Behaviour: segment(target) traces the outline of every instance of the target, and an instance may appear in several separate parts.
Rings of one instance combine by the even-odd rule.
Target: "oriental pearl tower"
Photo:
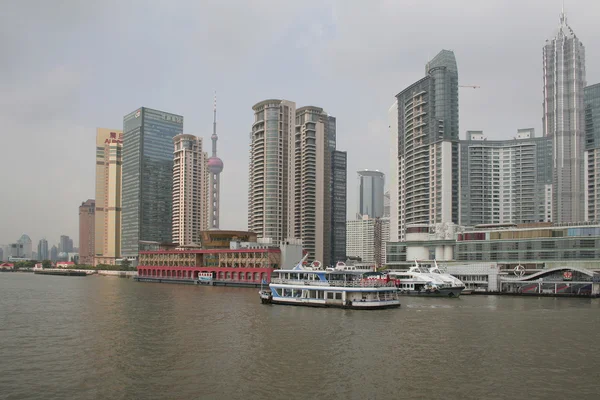
[[[216,102],[216,94],[215,92],[214,103],[213,133],[211,137],[212,143],[212,154],[208,161],[208,168],[210,176],[210,188],[209,192],[210,200],[210,221],[209,225],[210,229],[219,229],[220,187],[220,173],[222,172],[224,165],[222,160],[217,155],[217,144],[218,138],[216,128],[216,117],[217,113]]]

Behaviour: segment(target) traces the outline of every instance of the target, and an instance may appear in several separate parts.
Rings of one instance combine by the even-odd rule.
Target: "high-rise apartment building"
[[[140,242],[144,241],[157,242],[172,242],[172,232],[173,137],[183,132],[183,116],[142,107],[124,117],[122,184],[122,218],[121,257],[138,257]]]
[[[392,233],[402,241],[408,224],[432,224],[459,221],[459,176],[458,172],[459,154],[458,75],[456,60],[453,51],[441,50],[426,66],[426,76],[405,89],[396,96],[396,101],[389,113],[396,113],[397,122],[390,123],[390,128],[393,139],[391,197],[398,202],[391,201],[398,210],[391,213]],[[394,119],[394,115],[390,115],[390,119]]]
[[[255,117],[251,138],[249,196],[249,230],[256,232],[259,237],[280,241],[290,238],[301,239],[305,250],[309,253],[308,261],[317,259],[327,265],[345,256],[345,235],[346,193],[346,152],[336,151],[336,120],[318,107],[309,106],[296,109],[295,103],[283,100],[266,100],[253,106]]]
[[[95,245],[95,199],[88,199],[79,206],[79,263],[87,265],[94,265]]]
[[[57,246],[55,245],[53,245],[50,251],[50,260],[53,261],[53,262],[58,260],[58,256],[59,252]]]
[[[46,239],[41,239],[38,244],[37,259],[40,260],[49,260],[49,254],[48,243]]]
[[[95,203],[95,236],[94,265],[103,264],[114,264],[121,254],[122,191],[122,162],[123,134],[121,130],[98,128],[96,135],[96,179],[95,190],[96,194]]]
[[[180,246],[199,246],[201,242],[201,231],[207,230],[209,226],[209,183],[208,156],[203,150],[201,138],[188,134],[179,134],[173,138],[174,148],[173,184],[173,200],[172,241]]]
[[[384,173],[378,171],[363,170],[357,171],[358,179],[358,206],[357,217],[359,220],[362,216],[367,215],[373,218],[378,218],[383,217],[384,211],[384,192],[385,178]]]
[[[283,241],[289,238],[300,238],[295,236],[293,212],[294,208],[294,163],[290,162],[295,151],[294,142],[296,105],[292,101],[271,99],[260,102],[253,106],[254,114],[254,122],[252,126],[250,149],[248,225],[249,230],[256,233],[259,238],[269,238],[276,242]]]
[[[338,150],[334,150],[332,154],[332,210],[332,227],[331,231],[332,235],[331,241],[332,247],[331,261],[332,265],[339,261],[346,261],[346,242],[347,238],[346,229],[347,197],[347,152]]]
[[[385,254],[386,242],[390,240],[389,233],[389,219],[385,218],[374,218],[364,215],[360,219],[347,221],[347,242],[346,253],[348,257],[359,257],[363,263],[371,263],[379,267],[385,263]]]
[[[552,140],[547,137],[536,138],[534,129],[519,129],[516,136],[510,140],[487,140],[482,131],[467,131],[467,139],[460,142],[461,181],[460,185],[461,205],[460,224],[468,226],[489,224],[547,222],[552,220]]]
[[[600,83],[586,87],[584,91],[585,117],[586,153],[586,159],[585,163],[586,169],[586,173],[587,203],[586,207],[587,213],[586,220],[595,221],[600,221]]]
[[[558,223],[579,222],[585,219],[585,174],[584,161],[585,138],[584,101],[584,89],[586,85],[585,64],[585,49],[567,22],[566,15],[562,12],[558,32],[554,38],[547,40],[543,50],[544,88],[543,115],[543,133],[553,139],[553,221]]]
[[[293,164],[294,176],[294,237],[302,239],[303,247],[309,254],[309,260],[318,259],[326,265],[331,265],[332,215],[332,162],[334,149],[330,147],[330,136],[328,131],[331,127],[329,123],[328,115],[319,107],[308,106],[297,109],[296,118]]]

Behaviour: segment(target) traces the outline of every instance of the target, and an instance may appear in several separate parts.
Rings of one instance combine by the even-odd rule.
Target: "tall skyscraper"
[[[318,260],[329,266],[334,260],[345,259],[345,238],[346,190],[346,152],[336,151],[336,119],[324,112],[322,108],[309,106],[296,109],[295,103],[283,100],[267,100],[254,105],[255,118],[251,139],[249,197],[249,229],[257,233],[259,237],[270,238],[276,241],[292,238],[301,239],[305,250],[309,253],[308,261]]]
[[[585,193],[584,160],[585,138],[584,101],[584,89],[586,85],[585,70],[585,49],[568,24],[566,16],[562,11],[558,31],[554,38],[547,40],[543,49],[544,93],[543,110],[544,108],[543,125],[544,135],[553,138],[554,165],[553,172],[553,214],[554,222],[563,223],[584,221],[585,217]]]
[[[332,265],[337,262],[346,260],[346,243],[347,239],[346,226],[347,202],[347,152],[338,150],[334,150],[332,154],[332,177],[333,181],[332,186],[332,239],[331,237],[332,250],[331,261]]]
[[[209,227],[213,229],[219,229],[220,201],[220,174],[223,170],[224,164],[222,160],[217,155],[217,140],[218,142],[216,115],[217,117],[216,98],[215,94],[214,106],[213,133],[211,137],[212,145],[212,154],[208,161],[208,168],[210,175],[210,187],[209,191],[210,203],[210,216]]]
[[[482,131],[467,131],[467,140],[460,141],[461,179],[460,189],[461,197],[461,209],[460,224],[470,226],[483,224],[526,223],[552,221],[552,140],[547,137],[536,138],[534,129],[519,129],[515,138],[510,140],[487,140]]]
[[[393,176],[396,181],[391,183],[393,197],[398,199],[398,210],[391,213],[392,231],[402,242],[407,224],[431,224],[451,222],[458,223],[459,211],[459,198],[458,149],[459,143],[458,88],[458,74],[456,61],[453,51],[441,50],[426,66],[426,76],[405,89],[396,96],[397,101],[389,112],[397,112],[397,123],[391,123],[390,128],[397,127],[396,131],[392,130],[395,151],[392,156],[393,164]]]
[[[183,116],[142,107],[124,117],[122,184],[122,219],[121,256],[138,257],[140,241],[167,242],[172,241],[172,226],[173,138],[183,131]]]
[[[595,221],[600,221],[600,83],[586,87],[584,91],[585,116],[586,152],[586,164],[587,198],[587,215],[586,220]]]
[[[79,263],[87,265],[94,265],[95,243],[95,200],[89,199],[82,203],[79,208]]]
[[[290,162],[295,150],[294,143],[296,105],[292,101],[271,99],[260,102],[253,106],[254,114],[254,119],[250,141],[249,190],[248,225],[249,230],[256,233],[259,238],[269,238],[276,242],[283,241],[289,238],[295,238],[293,210],[295,209],[294,202],[294,164]]]
[[[379,218],[383,216],[384,212],[384,191],[385,177],[383,173],[378,171],[360,170],[362,171],[357,171],[358,179],[358,194],[359,200],[358,204],[357,219],[361,219],[363,215],[367,215],[373,218]]]
[[[38,244],[38,249],[37,253],[38,257],[38,260],[49,260],[49,254],[48,243],[46,239],[41,239]]]
[[[179,134],[173,138],[174,146],[173,191],[173,200],[172,241],[180,246],[201,245],[201,231],[207,230],[209,225],[209,182],[208,157],[202,147],[202,139],[193,135],[185,134]]]
[[[96,135],[96,181],[95,190],[96,194],[95,215],[95,236],[94,265],[103,264],[114,264],[121,254],[122,188],[122,159],[123,135],[121,130],[98,128]]]

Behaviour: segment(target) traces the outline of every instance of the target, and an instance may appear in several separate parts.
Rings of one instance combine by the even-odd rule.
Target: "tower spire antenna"
[[[216,90],[214,93],[213,120],[213,131],[211,139],[212,139],[212,157],[216,157],[217,155],[217,142],[218,138],[217,133],[217,103]]]

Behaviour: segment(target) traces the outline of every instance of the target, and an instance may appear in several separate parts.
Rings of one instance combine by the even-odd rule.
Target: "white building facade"
[[[202,139],[193,135],[181,134],[174,137],[173,198],[173,224],[172,228],[173,242],[183,246],[200,246],[200,232],[208,229],[210,204],[209,197],[209,176],[207,162],[208,158],[202,147]]]

